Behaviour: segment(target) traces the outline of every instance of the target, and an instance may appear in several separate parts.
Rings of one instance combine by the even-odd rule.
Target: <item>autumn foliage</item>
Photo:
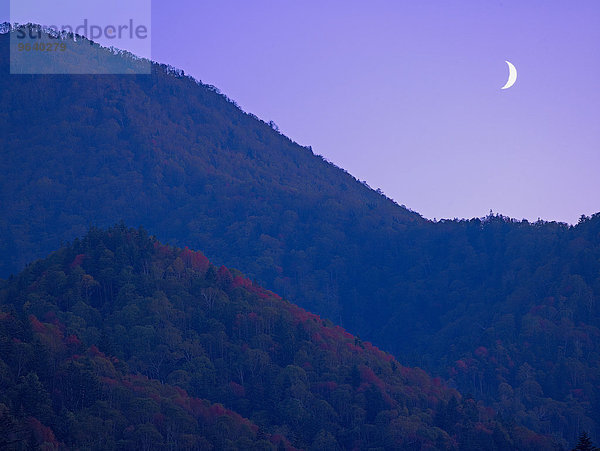
[[[0,359],[0,371],[9,389],[0,395],[0,406],[7,421],[7,436],[17,440],[32,439],[37,446],[99,447],[115,449],[179,447],[197,449],[232,447],[242,449],[342,448],[427,449],[505,449],[524,446],[534,449],[552,449],[553,440],[503,422],[494,410],[448,387],[442,379],[429,377],[422,369],[405,367],[395,358],[322,318],[284,300],[245,277],[238,270],[213,265],[199,252],[162,245],[144,231],[118,226],[104,231],[92,228],[87,235],[43,260],[30,265],[23,273],[0,286]],[[476,354],[483,359],[491,354],[480,350]],[[111,423],[110,429],[94,426]]]

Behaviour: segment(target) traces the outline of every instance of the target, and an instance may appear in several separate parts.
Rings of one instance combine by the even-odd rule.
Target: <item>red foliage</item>
[[[366,350],[374,354],[380,359],[385,360],[383,361],[389,362],[393,360],[393,356],[390,354],[386,353],[382,351],[371,343],[372,342],[364,342],[363,344]]]
[[[78,254],[70,264],[69,267],[72,269],[78,266],[81,266],[86,256],[85,254]]]
[[[269,296],[267,297],[273,298],[277,300],[282,300],[281,296],[280,296],[276,293],[274,293],[270,291],[267,290],[266,293]]]
[[[67,345],[68,346],[77,346],[81,345],[81,342],[76,335],[70,335],[66,338],[65,342]]]
[[[208,413],[215,419],[221,416],[227,415],[228,413],[227,409],[226,409],[220,404],[213,404],[208,408]]]
[[[174,388],[178,395],[182,398],[187,398],[188,396],[187,392],[182,388],[178,386],[174,386]]]
[[[193,269],[202,273],[205,273],[208,269],[210,265],[209,259],[200,251],[193,251],[186,247],[185,247],[181,254],[181,257],[185,264]]]
[[[465,371],[467,370],[467,365],[463,359],[456,361],[456,368],[460,370]]]
[[[159,256],[163,257],[168,256],[172,254],[172,251],[170,247],[157,242],[154,243],[154,247],[158,252]]]
[[[496,416],[496,412],[492,407],[486,406],[482,408],[482,412],[484,413],[488,420],[491,420],[495,418]]]
[[[252,288],[252,282],[249,280],[240,276],[236,276],[233,281],[233,287],[242,287],[248,289]]]
[[[113,388],[119,386],[119,382],[112,378],[103,376],[99,379],[101,379],[102,383],[111,388]]]
[[[340,333],[343,338],[350,339],[354,340],[354,336],[348,332],[340,326],[337,325],[333,327],[336,330]]]
[[[89,348],[88,353],[92,356],[98,356],[101,354],[98,348],[94,345],[93,345]]]
[[[229,270],[225,266],[221,266],[217,272],[217,278],[219,282],[226,286],[230,285],[233,281],[233,278]]]
[[[577,398],[582,398],[584,397],[584,393],[582,389],[572,389],[570,391],[573,396]]]
[[[324,340],[319,332],[313,332],[311,335],[311,341],[316,343],[320,343]]]
[[[44,333],[46,332],[46,328],[44,324],[39,321],[34,315],[30,315],[29,318],[33,330],[37,333]]]
[[[53,324],[57,325],[58,323],[58,319],[55,312],[53,311],[49,311],[45,313],[43,318],[44,320],[44,322]]]
[[[476,356],[481,358],[489,356],[488,355],[488,350],[486,347],[482,346],[480,346],[474,352]]]
[[[347,342],[346,345],[347,348],[354,353],[360,353],[362,349],[351,342]]]
[[[52,450],[53,449],[59,449],[59,443],[56,439],[52,429],[44,425],[38,420],[34,417],[28,417],[28,424],[31,429],[32,434],[40,449]]]
[[[289,441],[283,436],[279,434],[275,434],[270,437],[271,444],[272,443],[278,446],[278,448],[281,444],[285,450],[288,451],[295,451],[298,449],[294,447],[293,447]]]
[[[237,397],[238,397],[242,398],[246,396],[245,388],[241,385],[233,381],[229,383],[230,391]]]
[[[475,429],[479,432],[481,432],[487,435],[492,435],[493,432],[482,424],[481,423],[477,423],[475,426]]]
[[[210,404],[208,401],[189,397],[186,391],[175,385],[174,389],[177,395],[174,399],[174,402],[196,417],[200,418],[212,425],[220,416],[227,416],[231,418],[237,423],[245,426],[255,433],[259,430],[257,426],[249,420],[234,412],[224,407],[220,404]]]
[[[384,390],[385,386],[383,381],[374,373],[372,369],[366,366],[362,365],[359,368],[360,374],[363,381],[373,385],[377,387],[382,390]]]
[[[293,321],[295,325],[301,322],[307,322],[311,320],[314,322],[321,322],[321,318],[317,315],[311,313],[297,306],[290,304],[285,304],[288,310],[292,315]]]

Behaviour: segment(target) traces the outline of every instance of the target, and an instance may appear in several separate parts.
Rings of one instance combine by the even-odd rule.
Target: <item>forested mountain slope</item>
[[[105,227],[123,219],[128,226],[142,225],[165,242],[204,250],[214,263],[232,265],[269,289],[393,353],[402,363],[419,366],[454,383],[460,391],[486,401],[508,418],[544,434],[557,434],[565,445],[574,441],[582,429],[589,429],[596,441],[600,435],[600,247],[599,216],[583,219],[577,227],[541,222],[530,224],[492,215],[482,220],[431,222],[397,205],[239,108],[211,87],[203,85],[166,66],[153,65],[152,75],[106,76],[9,76],[8,34],[0,35],[0,204],[0,272],[5,276],[58,247],[60,242],[84,234],[90,223]],[[127,57],[107,54],[106,59]]]
[[[252,115],[246,114],[211,86],[203,85],[171,68],[153,64],[152,75],[32,76],[9,75],[8,33],[0,37],[0,133],[2,137],[0,195],[4,214],[0,219],[2,259],[0,273],[5,276],[22,268],[26,263],[55,249],[62,239],[72,239],[84,233],[90,223],[105,227],[122,219],[135,225],[141,224],[170,241],[201,247],[209,254],[242,267],[273,282],[275,274],[308,278],[303,285],[317,292],[330,275],[311,270],[319,248],[333,254],[332,247],[343,245],[344,234],[361,235],[363,231],[382,226],[391,232],[407,222],[422,221],[421,216],[403,209],[305,148],[294,143]],[[328,305],[337,298],[332,292],[327,299],[314,300]],[[283,258],[289,259],[294,268],[282,270]],[[127,58],[107,51],[107,58]]]
[[[266,449],[277,446],[322,449],[513,449],[548,449],[554,446],[551,440],[514,425],[500,421],[493,410],[460,395],[418,369],[405,368],[392,357],[334,325],[287,302],[243,277],[238,271],[214,267],[202,253],[162,245],[143,231],[118,226],[107,231],[91,230],[83,239],[26,268],[21,274],[0,286],[0,426],[2,438],[98,449],[126,449],[135,446],[149,450],[175,446],[203,450],[209,444],[217,448]]]

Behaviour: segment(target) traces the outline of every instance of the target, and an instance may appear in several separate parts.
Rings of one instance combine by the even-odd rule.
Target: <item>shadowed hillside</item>
[[[364,449],[378,447],[389,449],[548,449],[552,442],[523,428],[500,423],[493,410],[462,396],[420,370],[403,367],[391,356],[334,325],[287,302],[243,277],[238,271],[214,267],[202,253],[164,246],[144,232],[119,227],[106,231],[92,230],[82,239],[33,265],[0,287],[0,367],[4,389],[0,398],[0,413],[8,427],[32,430],[38,441],[116,450],[151,438],[149,449],[177,446],[199,449],[207,442],[222,450],[225,442],[236,448],[286,446],[286,437],[295,447],[319,449]],[[221,403],[238,414],[195,398]]]

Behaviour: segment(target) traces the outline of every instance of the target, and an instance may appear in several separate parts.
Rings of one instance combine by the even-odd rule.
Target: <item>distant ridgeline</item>
[[[554,449],[557,444],[520,426],[503,422],[492,409],[465,397],[419,370],[402,367],[394,358],[330,322],[293,305],[248,280],[238,271],[213,266],[202,253],[165,246],[141,231],[118,226],[107,231],[91,230],[84,238],[31,265],[19,275],[0,285],[0,446],[4,448],[8,443],[53,449],[63,444],[70,448],[113,449],[293,449],[459,449],[463,450]]]
[[[114,48],[106,48],[78,34],[32,24],[14,26],[8,23],[2,23],[0,27],[0,33],[10,36],[10,73],[15,74],[125,74],[149,73],[151,68],[151,61],[136,56],[129,52]]]
[[[9,75],[9,33],[0,34],[0,206],[0,274],[5,277],[87,231],[90,223],[104,228],[121,220],[129,226],[143,226],[166,243],[201,249],[218,265],[225,263],[244,271],[252,280],[393,353],[403,364],[421,367],[494,408],[503,418],[543,434],[555,434],[565,447],[575,442],[581,430],[589,430],[595,441],[600,435],[600,216],[584,217],[577,226],[555,223],[516,221],[496,215],[481,219],[432,222],[390,200],[306,148],[296,144],[263,121],[240,110],[235,103],[212,88],[169,67],[152,63],[152,75]],[[82,52],[72,64],[84,66],[97,54]],[[107,50],[112,58],[129,58]]]

